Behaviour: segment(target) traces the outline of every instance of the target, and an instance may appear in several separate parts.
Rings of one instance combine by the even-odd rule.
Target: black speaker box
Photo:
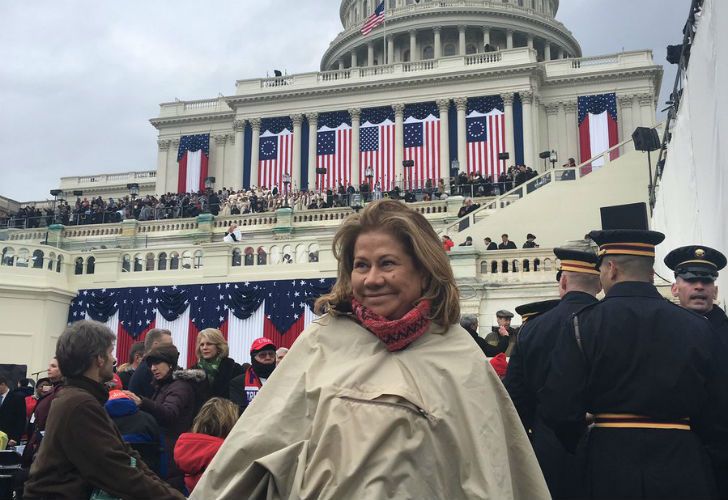
[[[498,153],[498,160],[508,160],[509,158],[510,157],[508,152],[501,152],[503,153]]]
[[[660,139],[656,129],[643,127],[638,127],[632,135],[636,151],[654,151],[660,149]]]
[[[602,225],[602,229],[606,230],[621,229],[649,230],[646,203],[641,202],[629,204],[605,207],[600,207]]]
[[[326,175],[325,174],[327,173],[327,169],[325,168],[316,168],[316,174]]]

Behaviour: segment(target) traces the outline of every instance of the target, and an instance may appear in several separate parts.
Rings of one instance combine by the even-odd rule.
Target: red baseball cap
[[[270,346],[272,350],[276,350],[276,347],[272,340],[262,337],[253,341],[252,345],[250,350],[251,354],[258,352]]]

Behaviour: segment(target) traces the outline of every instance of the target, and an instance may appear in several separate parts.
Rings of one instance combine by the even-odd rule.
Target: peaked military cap
[[[516,311],[521,317],[524,324],[531,319],[550,310],[560,303],[560,299],[552,299],[549,300],[534,302],[521,305],[516,307]]]
[[[600,275],[597,269],[597,257],[596,253],[566,248],[555,248],[554,253],[560,261],[560,266],[557,271],[556,280],[559,281],[563,271]]]
[[[687,280],[698,279],[709,281],[714,281],[718,276],[718,272],[726,266],[727,262],[726,257],[719,251],[706,246],[691,245],[693,246],[684,246],[673,250],[665,257],[664,262],[668,267],[674,271],[676,277],[680,277]]]
[[[618,230],[596,230],[589,233],[590,238],[599,246],[597,268],[598,268],[604,256],[611,255],[627,255],[647,257],[655,257],[655,246],[662,242],[666,238],[664,234],[656,231],[623,229]]]

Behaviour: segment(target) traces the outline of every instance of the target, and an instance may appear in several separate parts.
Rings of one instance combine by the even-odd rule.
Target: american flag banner
[[[504,168],[503,162],[498,160],[498,154],[506,150],[505,121],[503,102],[501,96],[491,96],[487,97],[472,98],[468,100],[468,113],[466,117],[467,163],[467,173],[480,173],[485,177],[492,176],[495,181]]]
[[[197,135],[186,135],[181,137],[177,155],[178,169],[178,185],[177,189],[179,193],[204,191],[204,180],[208,175],[209,143],[209,134],[199,134]]]
[[[377,6],[372,14],[367,18],[362,26],[361,31],[362,34],[365,35],[369,34],[373,29],[383,23],[385,19],[385,1],[383,0]]]
[[[335,112],[331,113],[321,113],[318,120],[317,145],[317,168],[326,168],[326,174],[317,174],[317,188],[321,191],[331,187],[334,191],[340,184],[346,187],[351,179],[352,134],[351,121],[348,112]]]
[[[143,341],[147,332],[153,328],[166,328],[172,332],[173,342],[180,352],[180,365],[189,367],[196,363],[196,335],[205,328],[216,328],[222,331],[229,344],[231,357],[239,362],[249,362],[249,346],[255,338],[265,336],[272,339],[277,347],[290,347],[298,336],[316,317],[312,311],[314,300],[330,290],[335,280],[329,278],[206,284],[80,290],[70,305],[68,324],[83,319],[91,319],[105,323],[118,335],[114,355],[123,363],[133,343]]]
[[[405,106],[404,135],[404,160],[410,160],[414,161],[414,166],[405,168],[403,181],[405,189],[416,189],[423,188],[427,180],[431,179],[435,187],[440,177],[440,121],[438,108],[435,103],[423,103]]]
[[[367,167],[371,167],[373,176],[372,181],[372,189],[378,181],[383,191],[393,190],[395,177],[395,134],[394,113],[392,107],[385,107],[364,109],[361,114],[360,139],[360,179],[367,182],[366,173]]]
[[[284,174],[292,175],[293,151],[293,126],[290,117],[267,119],[261,120],[261,132],[259,142],[259,169],[258,182],[259,186],[271,189],[273,186],[282,187]]]
[[[578,119],[580,150],[580,159],[583,164],[594,156],[607,150],[618,143],[617,110],[616,93],[604,94],[578,97]],[[591,167],[598,167],[604,164],[604,159],[600,158],[591,163]],[[616,159],[619,153],[617,149],[610,154],[611,159]]]

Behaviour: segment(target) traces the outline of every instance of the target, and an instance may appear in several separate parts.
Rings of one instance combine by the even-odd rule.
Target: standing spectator
[[[284,348],[286,347],[281,347],[276,350],[276,367],[282,361],[287,354],[289,350],[290,349]]]
[[[229,399],[230,395],[229,388],[230,381],[241,373],[241,366],[229,356],[229,347],[220,329],[208,328],[198,332],[196,343],[196,354],[199,361],[191,368],[205,371],[208,384],[208,397],[221,397]]]
[[[25,432],[26,414],[24,394],[16,390],[11,390],[8,379],[4,376],[0,375],[0,431],[4,432],[9,437],[8,446],[13,447],[20,443],[21,438]]]
[[[502,243],[498,245],[498,249],[517,249],[517,247],[515,243],[509,240],[509,238],[508,234],[503,233],[505,234],[502,234]]]
[[[174,448],[174,459],[178,467],[184,474],[184,480],[187,490],[191,494],[199,480],[239,418],[239,407],[227,399],[215,397],[207,401],[202,407],[194,420],[191,432],[181,434]]]
[[[450,237],[446,235],[442,235],[442,241],[443,247],[446,252],[450,252],[450,251],[454,245],[454,243]]]
[[[480,206],[479,204],[475,204],[471,197],[467,197],[464,201],[458,213],[458,217],[461,218],[478,209]]]
[[[238,405],[244,411],[273,372],[276,366],[276,346],[270,339],[263,337],[253,341],[250,351],[251,359],[251,366],[246,369],[243,374],[232,379],[230,383],[230,399]]]
[[[131,378],[128,385],[128,390],[139,396],[151,397],[155,389],[152,384],[153,378],[149,365],[146,363],[140,363]],[[172,345],[172,340],[171,331],[164,329],[154,328],[147,333],[144,341],[145,355],[157,347],[167,345]]]
[[[536,236],[530,233],[528,233],[526,239],[522,247],[524,249],[536,248],[540,246],[535,242]]]
[[[490,237],[486,237],[485,239],[484,237],[484,243],[487,251],[496,250],[498,249],[498,245],[494,242],[492,240]]]
[[[472,238],[471,236],[467,236],[465,241],[462,243],[457,246],[471,246],[473,245]]]
[[[502,352],[509,356],[516,342],[516,338],[518,331],[510,326],[514,314],[507,310],[499,310],[496,315],[498,325],[492,327],[492,330],[485,338],[487,345],[485,352],[487,357],[493,357]]]
[[[136,342],[130,347],[128,361],[129,362],[118,369],[118,375],[122,383],[123,389],[128,389],[130,381],[134,373],[138,368],[143,358],[145,349],[144,348],[144,342]]]
[[[479,322],[477,316],[474,314],[463,314],[460,320],[460,324],[471,336],[481,350],[482,350],[483,354],[487,356],[486,352],[488,348],[485,340],[478,334]]]
[[[29,422],[37,406],[38,402],[52,391],[53,387],[49,378],[42,378],[37,381],[34,394],[25,398],[26,406],[26,417],[28,422]]]
[[[57,358],[54,357],[50,360],[47,372],[52,388],[47,395],[38,401],[34,413],[31,417],[30,422],[32,426],[32,432],[28,443],[23,453],[23,465],[29,468],[37,452],[44,433],[48,416],[52,402],[61,391],[63,386],[63,375],[60,370]]]
[[[151,398],[141,397],[129,391],[125,391],[140,409],[152,415],[160,426],[164,435],[167,470],[165,479],[179,491],[183,491],[183,484],[182,473],[176,468],[172,455],[175,444],[180,434],[189,430],[196,412],[198,387],[196,385],[205,382],[205,373],[201,370],[184,370],[178,367],[179,350],[173,345],[160,345],[151,350],[145,358],[145,362],[150,368],[154,378],[154,391]]]
[[[112,380],[114,363],[113,346],[115,335],[103,324],[90,321],[79,321],[66,328],[57,341],[56,352],[60,368],[67,377],[66,386],[55,399],[49,420],[46,434],[25,486],[24,499],[29,500],[57,499],[62,500],[88,499],[94,489],[101,489],[112,496],[128,499],[153,498],[157,500],[184,499],[182,495],[172,489],[151,472],[136,452],[123,442],[103,406],[109,396],[103,383]]]

